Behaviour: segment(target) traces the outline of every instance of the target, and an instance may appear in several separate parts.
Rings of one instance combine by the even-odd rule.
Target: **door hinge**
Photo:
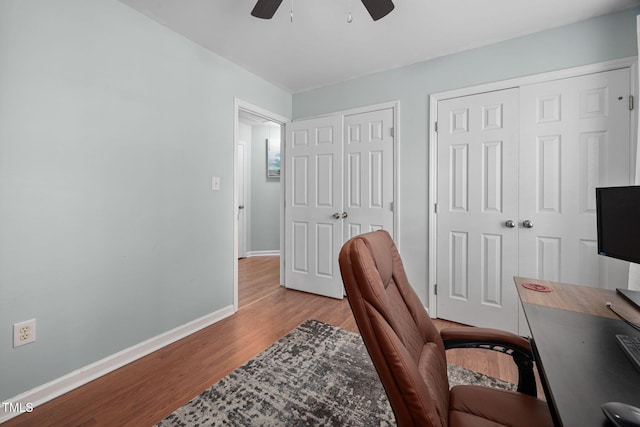
[[[391,137],[395,137],[395,134],[394,127],[391,127],[390,130],[390,135]]]
[[[393,212],[394,212],[394,202],[392,202],[394,201],[390,202],[390,211]]]
[[[437,215],[438,211],[438,205],[436,202],[434,205],[434,213],[436,213]]]
[[[629,98],[629,110],[633,110],[634,108],[634,99],[633,95],[630,95]]]
[[[436,283],[434,286],[434,295],[436,295],[437,297],[438,291],[438,286]]]
[[[434,122],[435,131],[437,134],[438,130],[438,122],[436,122],[438,121]]]

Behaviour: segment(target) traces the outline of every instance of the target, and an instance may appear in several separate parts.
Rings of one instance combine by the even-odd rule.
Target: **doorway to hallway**
[[[247,273],[247,268],[261,263],[243,262],[242,269],[239,262],[253,258],[271,258],[279,262],[281,245],[281,211],[282,189],[280,181],[280,143],[283,133],[283,127],[288,119],[237,99],[235,103],[234,168],[234,274],[234,307],[236,311],[242,303],[239,296],[239,283],[251,278],[252,272]],[[280,268],[277,268],[276,284],[281,285]],[[249,273],[248,277],[241,276]]]

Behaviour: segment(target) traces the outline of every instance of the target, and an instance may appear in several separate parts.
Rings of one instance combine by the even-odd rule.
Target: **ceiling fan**
[[[361,0],[374,21],[376,21],[384,17],[394,9],[394,5],[392,0]],[[271,19],[282,2],[282,0],[258,0],[251,13],[252,16],[264,19]]]

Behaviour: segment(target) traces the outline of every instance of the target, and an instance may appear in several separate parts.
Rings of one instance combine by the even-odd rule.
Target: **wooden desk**
[[[611,302],[614,309],[634,322],[640,322],[640,313],[614,291],[517,277],[515,282],[532,335],[532,343],[536,364],[555,423],[559,426],[592,426],[603,427],[608,425],[599,405],[608,401],[620,401],[640,407],[640,374],[616,343],[614,334],[638,335],[637,331],[622,321],[606,307],[606,301]],[[526,282],[550,287],[551,292],[539,292],[522,287]]]

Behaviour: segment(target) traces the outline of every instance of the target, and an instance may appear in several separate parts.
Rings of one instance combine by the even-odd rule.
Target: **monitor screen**
[[[640,186],[627,186],[625,187],[616,187],[596,188],[597,224],[598,254],[636,263],[640,263]]]

